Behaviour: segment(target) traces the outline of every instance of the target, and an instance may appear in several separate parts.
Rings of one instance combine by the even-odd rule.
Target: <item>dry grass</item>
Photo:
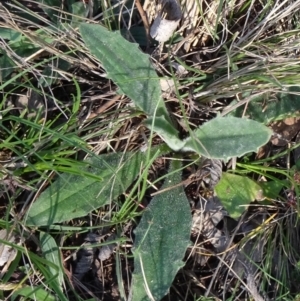
[[[56,173],[66,171],[76,173],[81,168],[80,161],[88,154],[99,154],[110,151],[136,150],[148,142],[150,134],[141,123],[144,116],[133,110],[129,99],[117,93],[117,88],[106,76],[105,70],[83,43],[76,26],[70,26],[71,13],[62,11],[63,7],[57,8],[58,24],[51,21],[45,10],[52,8],[34,1],[13,1],[0,4],[0,28],[12,29],[23,38],[13,43],[6,37],[0,37],[1,59],[6,55],[6,61],[0,61],[3,67],[0,71],[1,103],[0,154],[1,162],[0,227],[13,229],[26,240],[18,255],[22,266],[7,266],[9,273],[2,276],[0,299],[9,300],[18,287],[15,283],[48,286],[49,277],[37,258],[42,258],[36,229],[27,229],[22,221],[28,208]],[[132,29],[144,26],[134,3],[94,0],[94,11],[87,6],[87,18],[79,17],[76,22],[99,23],[113,30],[123,29],[130,40],[144,41],[139,47],[150,54],[159,75],[174,79],[175,89],[164,95],[173,118],[177,120],[182,136],[186,135],[189,127],[193,128],[219,114],[226,116],[240,106],[247,105],[259,95],[265,96],[265,107],[274,100],[274,95],[300,83],[299,44],[300,0],[260,1],[182,1],[183,18],[176,33],[179,42],[157,45]],[[225,216],[220,224],[211,226],[214,232],[227,236],[224,248],[216,247],[215,236],[208,235],[206,223],[192,235],[193,247],[186,253],[186,264],[176,278],[165,300],[237,300],[294,300],[300,289],[298,205],[287,205],[286,200],[291,200],[290,191],[284,191],[270,203],[255,203],[237,223]],[[133,264],[131,257],[131,222],[141,209],[136,209],[124,219],[110,220],[111,216],[117,216],[122,206],[123,197],[112,207],[106,207],[87,216],[51,230],[64,258],[62,270],[65,276],[64,287],[66,300],[95,298],[107,300],[127,299]],[[115,256],[100,262],[91,260],[93,268],[78,282],[72,279],[73,249],[86,242],[85,233],[96,228],[100,220],[108,223],[101,229],[98,243],[122,231],[126,241],[116,237],[118,245]],[[258,181],[269,175],[264,167],[274,168],[268,173],[275,179],[282,180],[289,179],[289,169],[281,163],[289,151],[287,145],[280,148],[273,145],[256,170],[240,169]],[[211,200],[204,177],[187,168],[187,178],[193,178],[192,184],[185,189],[190,198],[193,212],[198,210],[197,203],[200,198]],[[158,11],[160,3],[146,1],[143,6],[150,25]],[[164,162],[157,162],[152,173],[158,178],[164,168]],[[187,73],[181,74],[174,66],[178,61]],[[298,202],[297,182],[293,188],[294,198]],[[155,136],[151,143],[160,144],[160,138]],[[240,159],[241,163],[256,159],[252,157]],[[282,157],[269,160],[277,152]],[[202,208],[201,214],[211,214]],[[240,266],[246,266],[247,276]],[[58,137],[64,142],[57,146]],[[23,103],[20,98],[21,94],[25,99]],[[34,129],[33,123],[40,125]],[[285,172],[277,173],[277,169]]]

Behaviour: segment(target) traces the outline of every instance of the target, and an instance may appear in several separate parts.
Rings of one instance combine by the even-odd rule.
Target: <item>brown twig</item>
[[[150,28],[149,24],[148,17],[141,4],[140,0],[135,0],[136,5],[143,22],[145,29],[147,38],[147,42],[146,51],[148,51],[150,46]]]

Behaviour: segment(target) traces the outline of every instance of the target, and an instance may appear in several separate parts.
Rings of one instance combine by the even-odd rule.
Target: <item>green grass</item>
[[[50,0],[27,2],[12,1],[0,7],[0,92],[0,227],[3,231],[0,237],[0,259],[4,249],[10,247],[12,256],[0,269],[0,300],[65,300],[130,299],[130,290],[134,300],[168,300],[255,300],[255,293],[233,263],[233,252],[245,252],[249,258],[242,263],[252,266],[257,292],[262,299],[268,296],[270,300],[298,300],[300,295],[299,248],[299,193],[295,153],[300,143],[293,137],[287,142],[296,142],[295,146],[274,146],[259,159],[251,152],[223,163],[224,170],[250,179],[265,188],[262,198],[250,206],[237,221],[227,220],[235,227],[224,226],[221,232],[228,235],[228,245],[219,249],[214,236],[204,238],[203,233],[208,233],[208,223],[202,225],[206,229],[190,235],[182,230],[191,228],[188,211],[196,211],[199,194],[211,205],[209,179],[215,170],[212,164],[209,174],[198,151],[206,143],[204,138],[191,153],[182,154],[179,144],[191,137],[197,140],[196,127],[218,116],[250,117],[265,126],[289,116],[299,116],[299,23],[300,9],[297,1],[248,1],[241,3],[230,1],[217,1],[209,7],[197,0],[199,12],[193,17],[201,31],[193,37],[199,40],[187,48],[184,43],[167,43],[150,54],[155,66],[154,76],[137,79],[137,70],[133,69],[121,80],[111,71],[129,65],[131,58],[124,58],[126,49],[112,52],[120,57],[119,61],[111,61],[112,70],[88,46],[80,27],[84,23],[98,23],[111,31],[143,26],[134,2],[118,3],[95,1],[89,18],[88,6],[82,2]],[[164,96],[164,104],[148,96],[146,105],[141,102],[142,93],[135,93],[135,84],[159,82],[159,77],[173,78],[176,90]],[[86,271],[76,280],[80,258],[87,249],[90,253],[86,258]],[[104,262],[96,258],[108,244],[113,249]],[[189,72],[180,77],[171,66],[176,61]],[[141,30],[131,32],[130,40],[145,41]],[[138,65],[142,62],[139,53],[146,50],[141,44],[132,58]],[[172,270],[159,284],[156,292],[153,285],[159,280],[158,267],[163,273]],[[224,132],[224,148],[235,140]],[[259,262],[249,255],[261,247]],[[196,252],[210,260],[200,263],[197,259]],[[122,89],[129,87],[125,96],[120,94],[117,85]],[[63,197],[67,200],[62,207],[56,207]],[[184,39],[187,33],[179,26],[178,30]],[[94,241],[87,238],[90,233],[97,235]],[[175,252],[180,241],[183,252]],[[250,252],[247,248],[250,242],[255,246]],[[172,136],[175,130],[180,132],[176,139]],[[104,46],[99,43],[95,47],[102,51]],[[154,255],[147,253],[155,245]],[[159,118],[163,125],[154,124]],[[289,159],[291,166],[282,163]],[[217,195],[222,202],[225,196]]]

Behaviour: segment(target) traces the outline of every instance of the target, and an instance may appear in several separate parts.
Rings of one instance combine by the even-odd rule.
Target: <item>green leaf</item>
[[[32,300],[45,301],[57,301],[57,299],[48,291],[47,291],[43,288],[39,287],[35,287],[27,286],[28,287],[24,287],[14,292],[11,298],[11,301],[17,300],[16,299],[17,297],[22,296],[23,296]],[[24,299],[27,300],[29,299]]]
[[[89,163],[86,169],[84,169],[82,175],[76,175],[64,174],[60,175],[58,179],[40,195],[37,201],[31,206],[26,223],[28,225],[43,226],[70,220],[79,217],[84,216],[93,210],[109,203],[118,196],[123,193],[136,178],[140,170],[145,154],[140,152],[135,154],[131,153],[124,154],[122,153],[113,153],[91,158],[87,163]]]
[[[121,33],[123,37],[127,40],[132,40],[132,38],[141,46],[147,46],[148,41],[147,40],[147,36],[146,31],[144,26],[138,26],[134,27],[130,27],[129,31],[127,28],[125,28],[121,29]]]
[[[40,239],[41,249],[44,256],[46,260],[52,263],[57,266],[57,269],[53,268],[54,267],[49,266],[49,269],[52,275],[55,276],[55,280],[60,287],[62,286],[64,276],[63,271],[60,254],[60,252],[56,243],[56,242],[52,236],[47,233],[43,232],[40,232]]]
[[[193,137],[186,138],[183,151],[194,151],[209,158],[222,159],[226,161],[232,157],[238,157],[250,152],[256,152],[263,145],[268,142],[272,133],[270,129],[258,122],[248,119],[232,117],[219,117],[207,122],[195,131]]]
[[[254,120],[267,124],[272,121],[285,119],[285,118],[293,116],[298,116],[300,109],[300,86],[293,86],[288,88],[287,92],[283,93],[284,92],[277,93],[274,100],[274,94],[272,97],[271,92],[266,92],[265,94],[254,97],[251,101],[247,103],[247,107],[245,109],[245,105],[241,106],[232,112],[230,115],[240,117],[245,115]],[[243,95],[246,97],[249,95]]]
[[[18,55],[21,57],[26,57],[34,53],[39,49],[40,49],[40,46],[36,45],[30,40],[26,37],[25,36],[21,36],[21,38],[16,41],[11,42],[10,45],[10,46],[16,53]]]
[[[7,79],[10,74],[14,71],[17,66],[16,65],[13,61],[8,55],[4,54],[0,57],[0,83],[1,83]]]
[[[60,0],[37,0],[41,5],[41,7],[44,11],[54,23],[58,23],[59,19],[59,15],[61,14],[61,10],[60,8],[62,7],[61,2]]]
[[[154,118],[149,118],[143,122],[150,130],[152,130],[158,134],[166,143],[173,151],[178,151],[183,147],[185,142],[179,139],[178,136],[178,132],[174,127],[164,116],[158,116]]]
[[[83,18],[86,18],[87,15],[89,10],[89,6],[84,2],[76,2],[72,4],[72,19],[71,23],[73,27],[77,27],[82,21],[83,23]],[[79,18],[80,16],[81,18]]]
[[[280,180],[282,181],[277,180],[279,181],[273,181],[261,182],[260,185],[261,188],[263,193],[263,197],[270,199],[274,199],[278,198],[280,192],[283,188],[284,187],[288,187],[289,183],[289,181],[285,180]]]
[[[216,185],[215,190],[224,207],[229,213],[232,218],[239,218],[241,214],[245,211],[250,203],[255,200],[257,196],[260,196],[261,191],[261,187],[255,182],[247,177],[228,173],[223,173],[222,177],[218,184]]]
[[[23,34],[11,28],[5,28],[1,27],[0,30],[0,35],[2,39],[6,39],[10,42],[12,41],[16,41],[20,39],[22,35]]]
[[[70,67],[70,63],[62,59],[58,58],[54,59],[53,59],[49,65],[45,67],[42,73],[43,76],[40,77],[38,82],[40,83],[38,84],[44,87],[49,87],[53,84],[57,82],[59,80],[60,76],[59,72],[55,71],[54,72],[53,66],[55,66],[55,69],[58,70],[67,71]],[[50,65],[51,63],[51,67]]]
[[[135,231],[135,238],[133,254],[134,256],[134,270],[131,289],[132,295],[132,301],[149,300],[160,300],[168,291],[177,272],[184,264],[182,260],[190,242],[191,216],[189,203],[182,186],[166,191],[154,197],[145,211],[139,224]],[[171,187],[181,182],[181,174],[176,170],[179,163],[174,160],[172,170],[174,173],[166,178],[164,188]]]
[[[134,103],[140,109],[149,116],[154,116],[156,111],[156,116],[164,115],[167,120],[169,120],[168,112],[162,99],[159,78],[152,66],[148,55],[142,53],[138,48],[137,44],[131,43],[124,39],[119,32],[111,32],[99,25],[87,24],[81,24],[79,28],[83,39],[86,45],[93,55],[97,57],[103,65],[108,75],[120,89],[122,93],[127,95]]]

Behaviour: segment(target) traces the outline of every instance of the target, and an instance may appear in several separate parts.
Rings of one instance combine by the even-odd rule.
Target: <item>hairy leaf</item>
[[[145,211],[139,224],[135,231],[134,253],[134,270],[131,289],[132,301],[149,300],[160,300],[168,291],[177,272],[184,264],[182,260],[186,250],[190,242],[191,216],[189,203],[182,186],[180,186],[164,192],[154,197]],[[175,172],[178,162],[173,162],[172,170],[174,173],[166,178],[166,183],[163,188],[171,187],[181,182],[181,177],[179,171]]]
[[[127,95],[134,103],[138,107],[145,113],[150,116],[154,115],[157,108],[156,116],[164,115],[169,120],[166,108],[162,99],[159,78],[151,64],[148,55],[144,54],[138,49],[138,45],[129,42],[123,38],[119,32],[111,32],[99,25],[87,24],[81,24],[79,28],[83,39],[86,45],[93,55],[97,57],[103,65],[108,75],[120,89],[122,93]]]
[[[158,134],[166,143],[171,149],[175,151],[179,151],[183,146],[184,145],[184,141],[180,140],[178,137],[178,132],[173,125],[168,122],[168,120],[166,120],[164,116],[161,116],[153,118],[149,118],[143,123],[151,130],[152,130]]]
[[[257,152],[258,148],[268,142],[272,133],[272,131],[264,125],[253,120],[233,117],[219,117],[207,122],[201,127],[194,131],[194,135],[186,139],[183,149],[185,151],[194,151],[209,158],[222,159],[226,161],[232,157],[241,156],[249,152]]]
[[[225,208],[229,213],[232,218],[239,218],[242,213],[246,210],[249,203],[253,201],[260,196],[262,188],[255,182],[247,177],[228,173],[223,173],[222,177],[218,184],[217,184],[215,188],[217,195]]]
[[[146,155],[140,152],[135,154],[131,153],[124,154],[122,153],[113,153],[91,158],[88,162],[88,165],[81,175],[61,174],[57,180],[40,195],[38,199],[31,207],[28,214],[27,225],[34,225],[39,226],[52,224],[70,220],[74,218],[84,216],[93,210],[109,203],[119,195],[122,194],[135,179],[139,173],[143,159]]]

